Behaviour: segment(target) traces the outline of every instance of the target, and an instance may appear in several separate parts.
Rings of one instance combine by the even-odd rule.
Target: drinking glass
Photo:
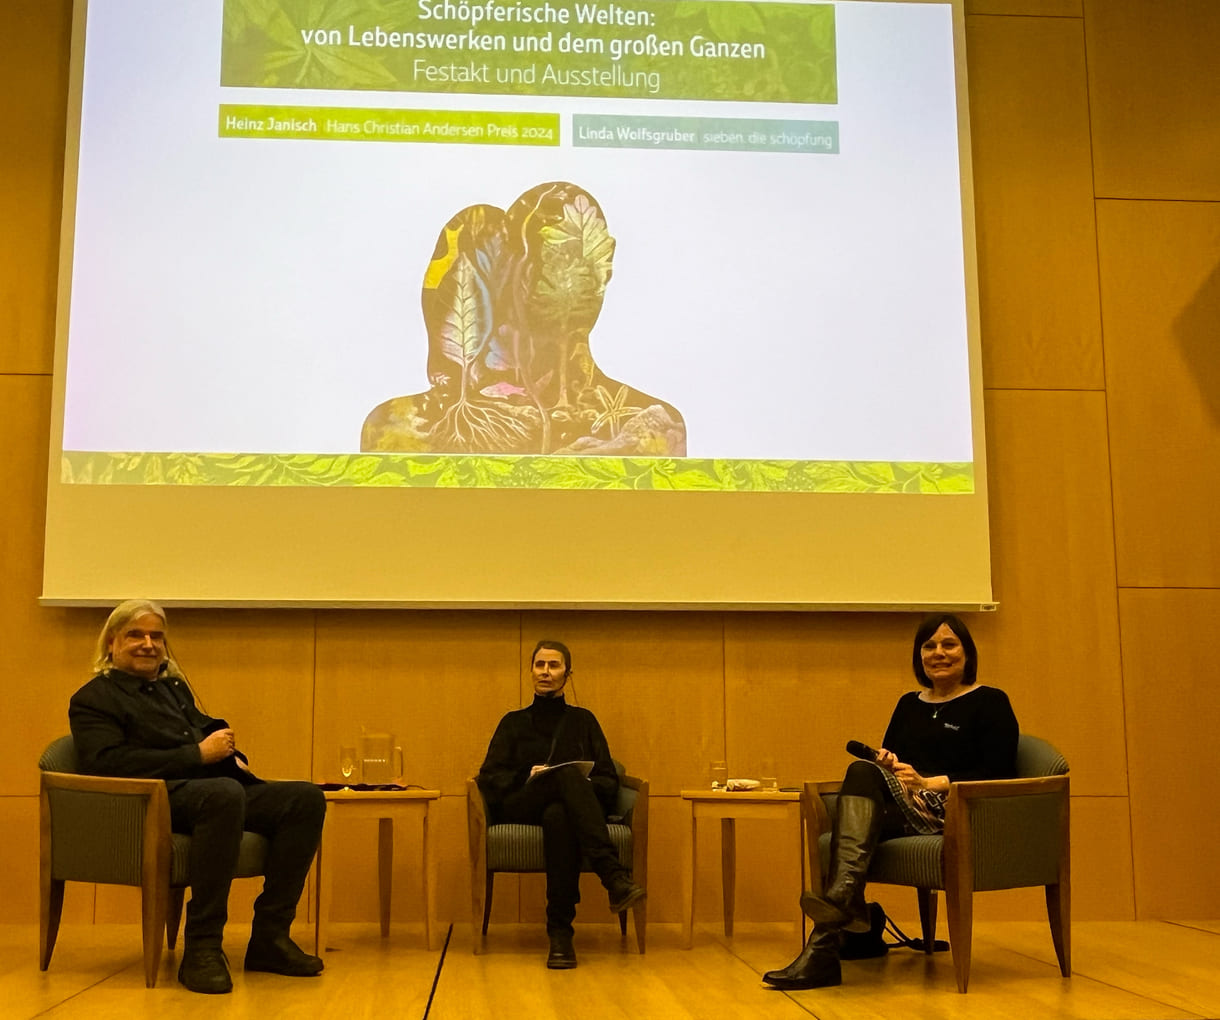
[[[357,749],[353,746],[340,746],[339,761],[340,772],[345,783],[349,783],[358,771]]]
[[[728,779],[728,775],[727,762],[720,760],[710,762],[709,771],[710,785],[713,790],[722,790],[726,788]]]
[[[776,773],[775,760],[770,757],[764,757],[761,762],[760,789],[767,791],[773,791],[778,790],[778,783]]]

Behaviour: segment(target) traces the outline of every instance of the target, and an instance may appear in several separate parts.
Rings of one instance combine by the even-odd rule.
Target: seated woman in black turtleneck
[[[532,705],[505,715],[496,729],[476,781],[497,822],[542,825],[547,879],[547,930],[550,941],[547,968],[568,969],[576,966],[572,923],[579,898],[579,871],[583,855],[608,891],[611,912],[617,914],[639,901],[646,894],[619,860],[607,830],[606,816],[617,803],[618,779],[606,740],[594,715],[586,709],[567,705],[562,692],[571,674],[571,655],[565,644],[547,639],[538,643],[531,658],[535,696]],[[594,765],[587,778],[577,767],[559,768],[530,780],[550,764],[591,760]]]

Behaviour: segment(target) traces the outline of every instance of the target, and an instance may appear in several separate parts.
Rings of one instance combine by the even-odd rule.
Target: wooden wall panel
[[[429,836],[437,864],[436,910],[439,923],[470,924],[471,896],[465,796],[445,796],[431,805]],[[333,822],[339,826],[335,862],[336,886],[331,921],[368,921],[378,917],[377,852],[377,823],[371,819],[337,819]],[[416,824],[403,824],[395,829],[392,921],[419,926],[423,920],[421,831]],[[515,879],[506,875],[497,882],[493,918],[505,921],[516,919]]]
[[[1073,916],[1074,920],[1134,920],[1133,883],[1128,802],[1126,797],[1072,797],[1072,886]],[[974,917],[980,921],[1021,921],[1046,922],[1047,916],[1044,892],[1040,886],[1020,889],[979,893],[974,899]],[[870,886],[867,893],[869,900],[877,900],[908,934],[918,935],[918,907],[912,890],[898,887]],[[942,894],[937,936],[948,939],[947,918]],[[1046,935],[1049,948],[1049,927]]]
[[[1109,424],[1113,471],[1119,583],[1124,586],[1220,586],[1220,529],[1216,525],[1216,508],[1220,501],[1220,479],[1213,467],[1220,461],[1220,364],[1216,344],[1216,324],[1220,319],[1220,203],[1099,202],[1099,222]]]
[[[1131,820],[1131,801],[1126,797],[1089,797],[1073,796],[1071,805],[1072,819],[1072,883],[1073,917],[1083,920],[1126,921],[1135,919],[1135,882],[1133,870]],[[1075,771],[1073,771],[1073,790],[1075,794]]]
[[[430,838],[434,841],[437,865],[436,907],[438,916],[445,925],[450,922],[467,923],[470,917],[471,901],[469,852],[467,818],[467,804],[465,796],[445,796],[433,806]],[[419,908],[408,912],[405,920],[419,920]]]
[[[725,621],[725,711],[727,722],[727,759],[731,773],[757,778],[763,755],[774,758],[780,785],[798,785],[807,780],[840,779],[850,759],[843,747],[848,739],[857,739],[878,746],[898,697],[916,686],[910,663],[913,633],[920,617],[916,614],[730,614]]]
[[[1052,741],[1067,757],[1073,768],[1073,792],[1079,795],[1126,795],[1123,712],[1104,394],[1074,392],[990,391],[987,396],[994,585],[1000,611],[977,618],[981,674],[1008,690],[1023,729]]]
[[[1190,591],[1123,590],[1120,598],[1130,772],[1132,830],[1137,918],[1214,918],[1220,915],[1220,872],[1217,868],[1215,847],[1220,840],[1220,813],[1215,809],[1213,771],[1208,764],[1220,725],[1220,672],[1214,640],[1220,613],[1220,590]]]
[[[363,726],[370,732],[392,732],[403,749],[406,781],[463,797],[466,780],[477,772],[496,724],[504,713],[520,706],[520,624],[516,613],[462,613],[451,611],[320,611],[317,615],[316,683],[313,723],[315,780],[337,781],[337,759],[340,742],[355,741]]]
[[[970,96],[985,383],[990,387],[1101,388],[1103,380],[1083,27],[1078,19],[971,16],[967,21]]]
[[[3,878],[0,894],[0,923],[29,923],[38,919],[39,875],[39,801],[37,796],[0,796],[0,828],[6,836],[0,843],[0,874]],[[70,910],[76,921],[92,920],[92,886],[74,886],[70,895],[65,896],[65,921]],[[25,768],[28,772],[33,767],[28,763]],[[34,949],[31,945],[31,961],[34,957]]]
[[[1082,0],[965,0],[965,10],[968,15],[1011,15],[1057,17],[1080,17],[1082,13]]]
[[[308,611],[257,611],[169,610],[169,639],[178,661],[190,680],[198,701],[209,714],[226,719],[234,729],[239,747],[247,754],[254,772],[266,778],[310,780],[311,770],[309,732],[312,724],[313,678],[313,618]]]
[[[576,701],[595,712],[613,752],[631,774],[647,779],[653,796],[670,795],[703,780],[709,760],[724,758],[724,696],[723,617],[718,613],[611,612],[599,613],[536,613],[523,614],[520,659],[523,665],[537,640],[549,638],[565,641],[572,652]],[[533,694],[523,668],[520,704],[528,704]]]
[[[6,686],[6,705],[18,721],[0,745],[0,772],[7,777],[5,793],[36,795],[38,790],[36,761],[48,742],[68,731],[67,710],[69,696],[88,678],[95,632],[106,614],[87,610],[41,609],[37,604],[41,580],[49,421],[50,379],[45,377],[0,375],[0,442],[6,473],[4,496],[0,503],[0,616],[11,634],[18,634],[31,657],[12,662],[12,678]]]
[[[1084,0],[1095,174],[1098,197],[1219,200],[1220,196],[1220,77],[1216,72],[1217,50],[1220,45],[1220,6],[1213,0]]]
[[[0,223],[4,224],[4,243],[0,245],[0,373],[49,373],[52,367],[59,231],[67,96],[71,0],[6,0],[0,35],[0,93],[6,100],[0,107],[0,136],[6,143],[0,150]]]
[[[684,834],[690,826],[690,803],[675,795],[653,798],[650,804],[650,817],[648,893],[649,922],[676,924],[682,920],[682,855]],[[698,832],[699,843],[697,856],[699,868],[696,880],[695,905],[695,924],[719,923],[722,917],[721,848],[719,825],[701,823]],[[743,892],[737,901],[741,917],[753,913],[753,897],[759,895],[759,884],[743,879],[739,885]],[[746,855],[739,838],[740,861]],[[782,889],[779,894],[781,901],[786,898]],[[779,916],[787,916],[790,911],[784,910]],[[790,895],[791,889],[784,885]]]

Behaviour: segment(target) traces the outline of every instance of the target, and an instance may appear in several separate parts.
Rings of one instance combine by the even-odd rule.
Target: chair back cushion
[[[74,774],[79,773],[79,764],[74,741],[71,735],[65,735],[51,742],[41,755],[38,763],[40,770],[44,771]]]
[[[1066,759],[1048,742],[1032,735],[1023,733],[1019,735],[1017,754],[1017,778],[1039,778],[1066,774],[1070,771]]]
[[[637,791],[620,783],[615,811],[609,818],[612,824],[620,822],[626,827],[630,827],[632,823],[632,812],[638,795]]]

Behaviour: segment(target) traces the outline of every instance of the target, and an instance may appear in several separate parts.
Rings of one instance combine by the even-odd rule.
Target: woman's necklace
[[[932,720],[937,719],[941,710],[944,706],[958,697],[962,692],[958,690],[948,697],[938,702],[930,702],[934,706],[931,715]]]

